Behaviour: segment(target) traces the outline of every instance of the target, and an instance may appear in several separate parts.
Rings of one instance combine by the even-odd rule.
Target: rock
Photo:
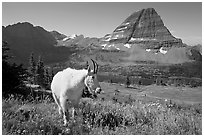
[[[146,48],[153,49],[163,47],[170,47],[174,46],[177,47],[181,47],[183,44],[181,39],[175,38],[165,26],[161,18],[157,13],[154,8],[146,8],[148,9],[143,9],[132,14],[120,25],[113,31],[113,33],[106,35],[102,40],[111,44],[123,43],[124,44],[128,43],[131,44],[142,44]]]
[[[67,36],[56,31],[52,31],[50,32],[53,37],[57,40],[62,40],[67,37]]]

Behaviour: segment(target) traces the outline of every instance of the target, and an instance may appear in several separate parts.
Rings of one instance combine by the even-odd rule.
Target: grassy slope
[[[67,127],[62,126],[62,117],[59,116],[56,104],[48,100],[39,102],[31,102],[31,103],[11,98],[7,100],[3,100],[2,107],[2,128],[3,134],[76,134],[147,134],[202,134],[202,125],[201,121],[202,117],[202,112],[201,105],[196,104],[199,102],[194,102],[194,105],[186,104],[191,95],[198,94],[201,94],[201,90],[197,88],[195,89],[185,88],[189,91],[183,91],[177,99],[169,102],[164,100],[164,98],[170,98],[171,94],[168,93],[176,89],[168,86],[168,89],[161,87],[148,86],[132,88],[125,88],[119,85],[104,83],[100,83],[105,92],[105,94],[98,96],[100,97],[96,100],[83,99],[80,104],[80,112],[75,118],[75,123],[72,119]],[[184,98],[181,95],[187,93],[192,93]],[[173,103],[178,100],[182,101],[179,103]],[[119,93],[115,94],[115,90],[119,90]],[[197,98],[196,95],[191,98]],[[160,95],[159,98],[154,98]]]

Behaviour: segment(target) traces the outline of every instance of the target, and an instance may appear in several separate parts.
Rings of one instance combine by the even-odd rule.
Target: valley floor
[[[143,86],[131,86],[128,88],[124,87],[126,86],[122,84],[114,84],[106,83],[102,82],[101,85],[102,89],[108,94],[114,92],[117,90],[122,91],[119,93],[123,94],[130,95],[134,98],[148,97],[153,99],[153,98],[157,99],[170,100],[174,101],[178,103],[182,103],[193,104],[202,103],[202,87],[192,88],[185,86],[187,87],[180,87],[182,86],[177,87],[173,86],[159,86],[155,85]]]

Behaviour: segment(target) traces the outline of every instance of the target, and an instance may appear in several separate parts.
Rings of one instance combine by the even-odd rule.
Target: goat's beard
[[[85,98],[90,98],[94,99],[97,98],[97,95],[93,93],[88,90],[88,87],[85,86],[84,90],[83,88],[82,97]]]

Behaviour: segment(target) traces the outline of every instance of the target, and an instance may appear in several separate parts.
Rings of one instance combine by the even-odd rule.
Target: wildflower
[[[20,135],[21,131],[20,129],[16,131],[18,132],[16,133],[19,133]]]
[[[68,128],[64,131],[67,133],[71,132],[70,131],[70,129]]]
[[[161,104],[158,103],[155,104],[156,106]]]

